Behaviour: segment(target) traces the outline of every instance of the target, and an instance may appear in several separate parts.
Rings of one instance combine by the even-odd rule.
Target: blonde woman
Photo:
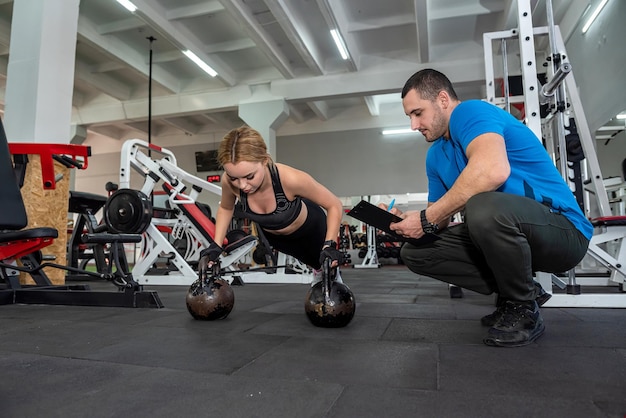
[[[315,280],[321,280],[320,268],[325,258],[331,258],[333,268],[342,261],[342,253],[337,250],[337,238],[343,211],[341,201],[325,187],[308,174],[290,166],[274,162],[267,151],[266,143],[259,132],[244,125],[227,133],[219,145],[218,162],[225,172],[221,180],[222,194],[216,217],[216,229],[213,243],[201,253],[199,268],[201,274],[206,274],[206,270],[218,259],[223,250],[217,243],[223,243],[233,216],[245,218],[257,223],[274,249],[294,257],[316,270]]]

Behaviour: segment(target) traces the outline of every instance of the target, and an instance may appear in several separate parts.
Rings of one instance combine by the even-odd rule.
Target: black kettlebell
[[[323,276],[322,281],[311,287],[307,293],[305,301],[305,311],[308,318],[312,324],[319,327],[332,328],[336,328],[343,327],[349,324],[354,315],[356,306],[354,296],[352,292],[347,285],[331,280],[330,257],[323,262]]]
[[[219,262],[213,266],[213,274],[209,277],[203,277],[201,273],[196,281],[192,282],[186,297],[186,304],[189,312],[195,320],[214,320],[227,318],[234,306],[234,293],[232,288],[228,282],[220,278],[215,272],[219,273]]]

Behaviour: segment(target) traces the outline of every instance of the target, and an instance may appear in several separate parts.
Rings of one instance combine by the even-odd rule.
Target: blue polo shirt
[[[580,208],[573,193],[565,182],[542,144],[530,129],[507,112],[494,105],[478,100],[462,101],[452,112],[449,125],[451,139],[438,138],[429,149],[426,158],[426,170],[428,178],[429,201],[434,202],[441,198],[452,186],[467,164],[466,149],[470,142],[481,134],[496,133],[504,138],[511,171],[507,180],[496,191],[528,197],[548,206],[555,212],[561,213],[568,218],[581,233],[590,239],[593,233],[593,227]]]

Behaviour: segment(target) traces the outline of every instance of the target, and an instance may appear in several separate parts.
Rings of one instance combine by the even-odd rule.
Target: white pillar
[[[240,103],[239,108],[239,117],[249,126],[257,130],[264,138],[268,148],[268,152],[275,161],[276,158],[276,146],[275,142],[276,136],[276,129],[282,125],[289,115],[289,109],[285,99],[269,95],[268,85],[262,85],[260,86],[254,86],[253,95],[250,101]]]
[[[70,142],[70,136],[76,43],[80,0],[14,0],[13,5],[10,51],[7,73],[4,120],[7,136],[10,142],[56,143],[66,144]]]

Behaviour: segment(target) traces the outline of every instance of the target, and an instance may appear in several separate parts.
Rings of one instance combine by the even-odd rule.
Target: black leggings
[[[465,210],[465,222],[442,230],[438,235],[443,239],[417,247],[407,243],[401,249],[401,259],[413,272],[438,279],[483,294],[497,293],[508,299],[523,301],[534,299],[536,290],[533,281],[533,272],[540,271],[556,273],[566,271],[576,266],[586,253],[589,241],[564,215],[551,212],[549,207],[529,198],[500,192],[489,192],[475,195],[467,202]]]
[[[322,247],[325,240],[327,226],[326,219],[326,215],[323,209],[316,204],[306,199],[302,199],[307,208],[307,217],[304,223],[299,229],[288,235],[279,235],[263,230],[265,236],[274,249],[294,257],[315,269],[320,269],[321,265],[319,260]]]

